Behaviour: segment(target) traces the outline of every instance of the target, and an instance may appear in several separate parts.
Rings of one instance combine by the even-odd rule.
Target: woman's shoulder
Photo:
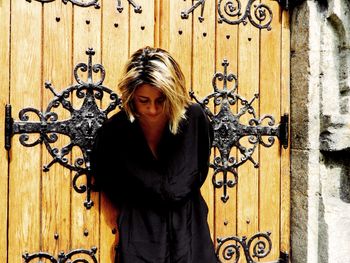
[[[127,128],[130,123],[130,122],[127,115],[124,110],[120,110],[120,111],[116,113],[106,120],[99,129],[100,131],[101,132],[105,134],[117,134],[117,132],[123,130]]]
[[[201,119],[206,116],[206,115],[201,105],[197,103],[192,103],[187,107],[186,116],[188,118],[199,118]]]
[[[121,110],[119,111],[107,119],[104,125],[113,125],[121,123],[128,122],[129,120],[127,115],[125,111],[123,110]]]

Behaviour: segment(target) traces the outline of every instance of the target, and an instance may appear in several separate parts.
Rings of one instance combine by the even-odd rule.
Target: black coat
[[[121,209],[118,223],[120,238],[119,251],[121,263],[213,263],[217,262],[207,222],[208,208],[200,192],[200,188],[207,176],[211,144],[210,143],[211,134],[208,121],[205,114],[198,104],[193,104],[188,107],[186,114],[187,118],[180,123],[180,132],[175,136],[166,128],[157,150],[158,159],[154,158],[137,120],[131,123],[123,110],[113,116],[99,129],[91,161],[92,172],[97,186],[106,193],[115,205]]]

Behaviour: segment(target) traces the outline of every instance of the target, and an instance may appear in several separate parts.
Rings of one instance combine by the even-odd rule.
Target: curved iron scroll
[[[252,25],[260,29],[264,29],[271,30],[271,23],[273,18],[273,14],[271,8],[267,5],[262,3],[258,3],[257,0],[250,0],[243,11],[241,0],[219,0],[217,10],[218,8],[218,22],[220,23],[224,22],[232,25],[236,25],[241,24],[245,25],[250,21]],[[190,8],[181,12],[181,18],[188,19],[190,13],[194,12],[194,10],[201,6],[201,12],[198,18],[201,23],[205,20],[203,14],[204,12],[205,0],[197,0]],[[285,9],[288,9],[288,0],[279,0],[280,5]]]
[[[238,80],[234,74],[227,74],[228,61],[224,60],[222,64],[224,68],[224,73],[215,73],[212,82],[214,92],[210,94],[200,101],[196,97],[193,92],[190,93],[191,97],[197,101],[203,108],[211,121],[214,131],[213,147],[217,148],[220,154],[214,160],[210,165],[214,170],[212,181],[215,188],[223,188],[223,194],[221,198],[223,202],[227,202],[229,198],[227,191],[227,187],[231,188],[236,185],[238,177],[237,168],[249,160],[256,168],[260,165],[253,158],[253,154],[256,148],[259,144],[267,147],[271,147],[275,141],[274,137],[278,137],[285,149],[288,145],[288,115],[282,116],[280,125],[276,126],[274,117],[270,115],[264,115],[258,118],[252,104],[259,97],[257,93],[250,101],[237,94]],[[213,114],[207,106],[211,100],[214,100],[214,106],[218,106],[219,110],[217,114]],[[231,150],[233,147],[237,148],[241,155],[240,159],[230,156]],[[240,103],[242,106],[235,115],[231,112],[231,105],[237,105]],[[242,124],[239,119],[248,113],[250,118],[247,124]],[[240,140],[244,137],[248,137],[249,146],[242,145]],[[223,89],[217,88],[217,81],[223,81]],[[233,88],[228,90],[228,82],[233,82]],[[223,177],[222,181],[217,179],[217,175],[222,173]],[[261,124],[267,121],[268,126],[262,126]],[[267,135],[267,141],[263,140]],[[230,174],[234,177],[229,179]]]
[[[247,263],[254,263],[259,261],[253,261],[253,258],[258,259],[264,258],[271,252],[272,246],[272,242],[270,237],[271,233],[267,232],[265,233],[258,233],[254,235],[247,241],[246,235],[241,238],[234,236],[223,238],[217,238],[218,246],[216,252],[217,257],[221,262],[228,261],[236,263],[240,261],[241,255],[241,247],[243,250],[245,258]]]
[[[80,262],[89,263],[89,262],[98,263],[95,254],[96,256],[97,248],[92,246],[91,250],[79,249],[73,250],[66,254],[64,252],[60,252],[57,259],[49,253],[43,252],[36,253],[30,254],[27,252],[22,255],[23,258],[25,263],[27,263],[32,262],[32,261],[37,259],[38,263],[42,262],[41,259],[48,259],[50,263],[76,263]],[[77,256],[79,256],[78,258],[72,259]],[[86,256],[90,258],[86,259]],[[85,257],[81,256],[85,255]]]
[[[76,5],[82,7],[88,7],[93,6],[97,9],[101,8],[100,7],[100,5],[99,0],[82,1],[80,0],[62,0],[63,3],[66,4],[69,2],[70,2],[74,5]],[[132,0],[128,0],[129,4],[133,6],[134,8],[134,12],[137,13],[141,13],[142,11],[142,7]],[[124,9],[121,3],[121,0],[117,0],[117,4],[116,8],[120,14]],[[56,0],[34,0],[35,1],[43,3],[47,3],[55,1]],[[33,0],[25,0],[28,2],[32,2]]]
[[[137,13],[141,13],[142,11],[142,7],[136,3],[132,0],[128,0],[129,4],[133,6],[134,8],[134,12]],[[121,0],[118,0],[117,3],[117,9],[120,14],[122,12],[124,8],[122,7]]]
[[[69,2],[70,2],[74,5],[76,5],[82,7],[88,7],[93,6],[97,9],[100,8],[100,4],[98,2],[99,0],[82,1],[76,0],[62,0],[63,3],[66,4]],[[47,3],[55,1],[56,0],[34,0],[35,1],[43,3]],[[25,0],[28,2],[32,2],[33,0]]]
[[[272,11],[268,5],[262,3],[256,2],[258,0],[249,0],[246,6],[244,13],[242,13],[242,5],[240,0],[220,0],[218,3],[218,16],[219,14],[218,23],[225,22],[232,25],[243,23],[243,25],[247,25],[247,18],[251,23],[252,25],[260,29],[264,29],[271,30],[271,24],[273,16]]]
[[[19,138],[21,144],[28,147],[44,143],[53,160],[48,164],[44,166],[44,171],[48,171],[53,164],[58,163],[71,170],[76,172],[73,181],[73,186],[76,192],[88,194],[84,203],[86,208],[90,208],[94,205],[90,197],[91,189],[90,154],[93,144],[95,135],[97,130],[107,118],[108,113],[115,109],[121,102],[117,94],[106,87],[102,85],[105,77],[105,72],[104,67],[100,64],[96,64],[92,65],[92,57],[96,52],[90,47],[86,52],[88,56],[88,64],[82,63],[77,64],[74,69],[74,76],[77,84],[68,87],[60,93],[56,92],[51,83],[46,82],[45,87],[51,91],[55,97],[48,105],[44,112],[31,108],[22,109],[19,113],[19,117],[20,121],[13,121],[11,114],[11,105],[6,105],[5,149],[10,150],[11,146],[11,137],[15,134],[21,134]],[[70,142],[60,149],[52,146],[58,139],[58,133],[70,137]],[[70,118],[65,120],[58,120],[58,115],[53,111],[60,106],[61,106],[70,113]],[[83,155],[75,159],[73,163],[70,162],[68,156],[72,151],[73,147],[79,147]],[[75,93],[78,99],[84,100],[79,109],[74,108],[70,100]],[[102,101],[105,94],[109,95],[109,104],[106,108],[102,109],[97,105],[96,101]],[[39,138],[29,143],[29,133],[39,133]],[[87,72],[87,81],[83,81],[78,75],[78,71]],[[83,176],[86,176],[86,185],[77,185],[78,179]],[[29,121],[29,113],[36,115],[40,121]],[[93,73],[100,73],[101,77],[94,82],[93,77]]]
[[[200,22],[203,22],[204,20],[203,14],[204,12],[205,0],[197,0],[197,2],[193,4],[193,6],[187,10],[182,11],[181,14],[181,18],[184,19],[188,19],[190,13],[194,12],[194,10],[200,6],[201,6],[201,13],[199,17],[198,18]]]

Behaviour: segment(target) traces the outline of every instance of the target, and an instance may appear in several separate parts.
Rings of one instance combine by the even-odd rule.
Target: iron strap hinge
[[[19,110],[19,121],[12,119],[11,105],[5,105],[5,147],[8,152],[11,148],[11,139],[14,134],[20,134],[19,139],[20,143],[26,147],[30,147],[40,144],[44,144],[52,158],[50,162],[44,165],[43,169],[46,173],[53,164],[58,163],[76,173],[73,178],[73,187],[77,193],[86,193],[87,196],[84,204],[87,208],[91,208],[93,202],[90,197],[90,193],[92,189],[91,179],[90,156],[97,131],[102,125],[107,118],[107,115],[117,107],[121,105],[121,100],[118,95],[102,84],[105,78],[105,68],[100,64],[92,64],[92,58],[96,53],[91,47],[85,52],[88,57],[88,63],[79,63],[74,67],[73,74],[76,82],[58,93],[50,82],[45,82],[45,88],[49,90],[54,96],[43,111],[30,107]],[[69,137],[70,141],[65,145],[59,148],[56,143],[60,135]],[[69,156],[75,147],[80,148],[80,154],[73,161]],[[58,108],[63,111],[70,113],[70,118],[64,119],[59,118],[60,114],[56,109]],[[73,107],[71,99],[74,95],[81,103],[80,108]],[[82,176],[86,177],[86,185],[81,185],[77,184]],[[87,72],[84,79],[80,78],[80,72]],[[34,139],[30,139],[31,134],[35,134]],[[106,107],[100,107],[104,101]]]
[[[283,9],[288,10],[290,9],[290,1],[288,0],[277,0],[280,5]]]
[[[285,114],[281,116],[281,120],[279,126],[278,139],[279,137],[280,142],[284,149],[286,149],[288,148],[289,134],[289,114],[285,113]]]
[[[290,263],[290,259],[289,254],[287,251],[280,251],[280,255],[278,260],[276,261],[271,261],[265,263]],[[255,263],[255,261],[253,262]]]
[[[8,152],[10,150],[11,146],[11,138],[13,134],[13,128],[12,130],[13,124],[13,119],[11,115],[11,105],[8,105],[8,103],[5,107],[5,148]]]
[[[279,263],[290,263],[290,259],[288,251],[280,251],[280,256],[278,262]]]

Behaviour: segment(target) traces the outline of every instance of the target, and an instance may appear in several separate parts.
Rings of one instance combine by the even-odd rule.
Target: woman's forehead
[[[136,96],[151,97],[159,97],[164,96],[164,93],[157,87],[150,84],[142,84],[136,88],[135,93]]]

